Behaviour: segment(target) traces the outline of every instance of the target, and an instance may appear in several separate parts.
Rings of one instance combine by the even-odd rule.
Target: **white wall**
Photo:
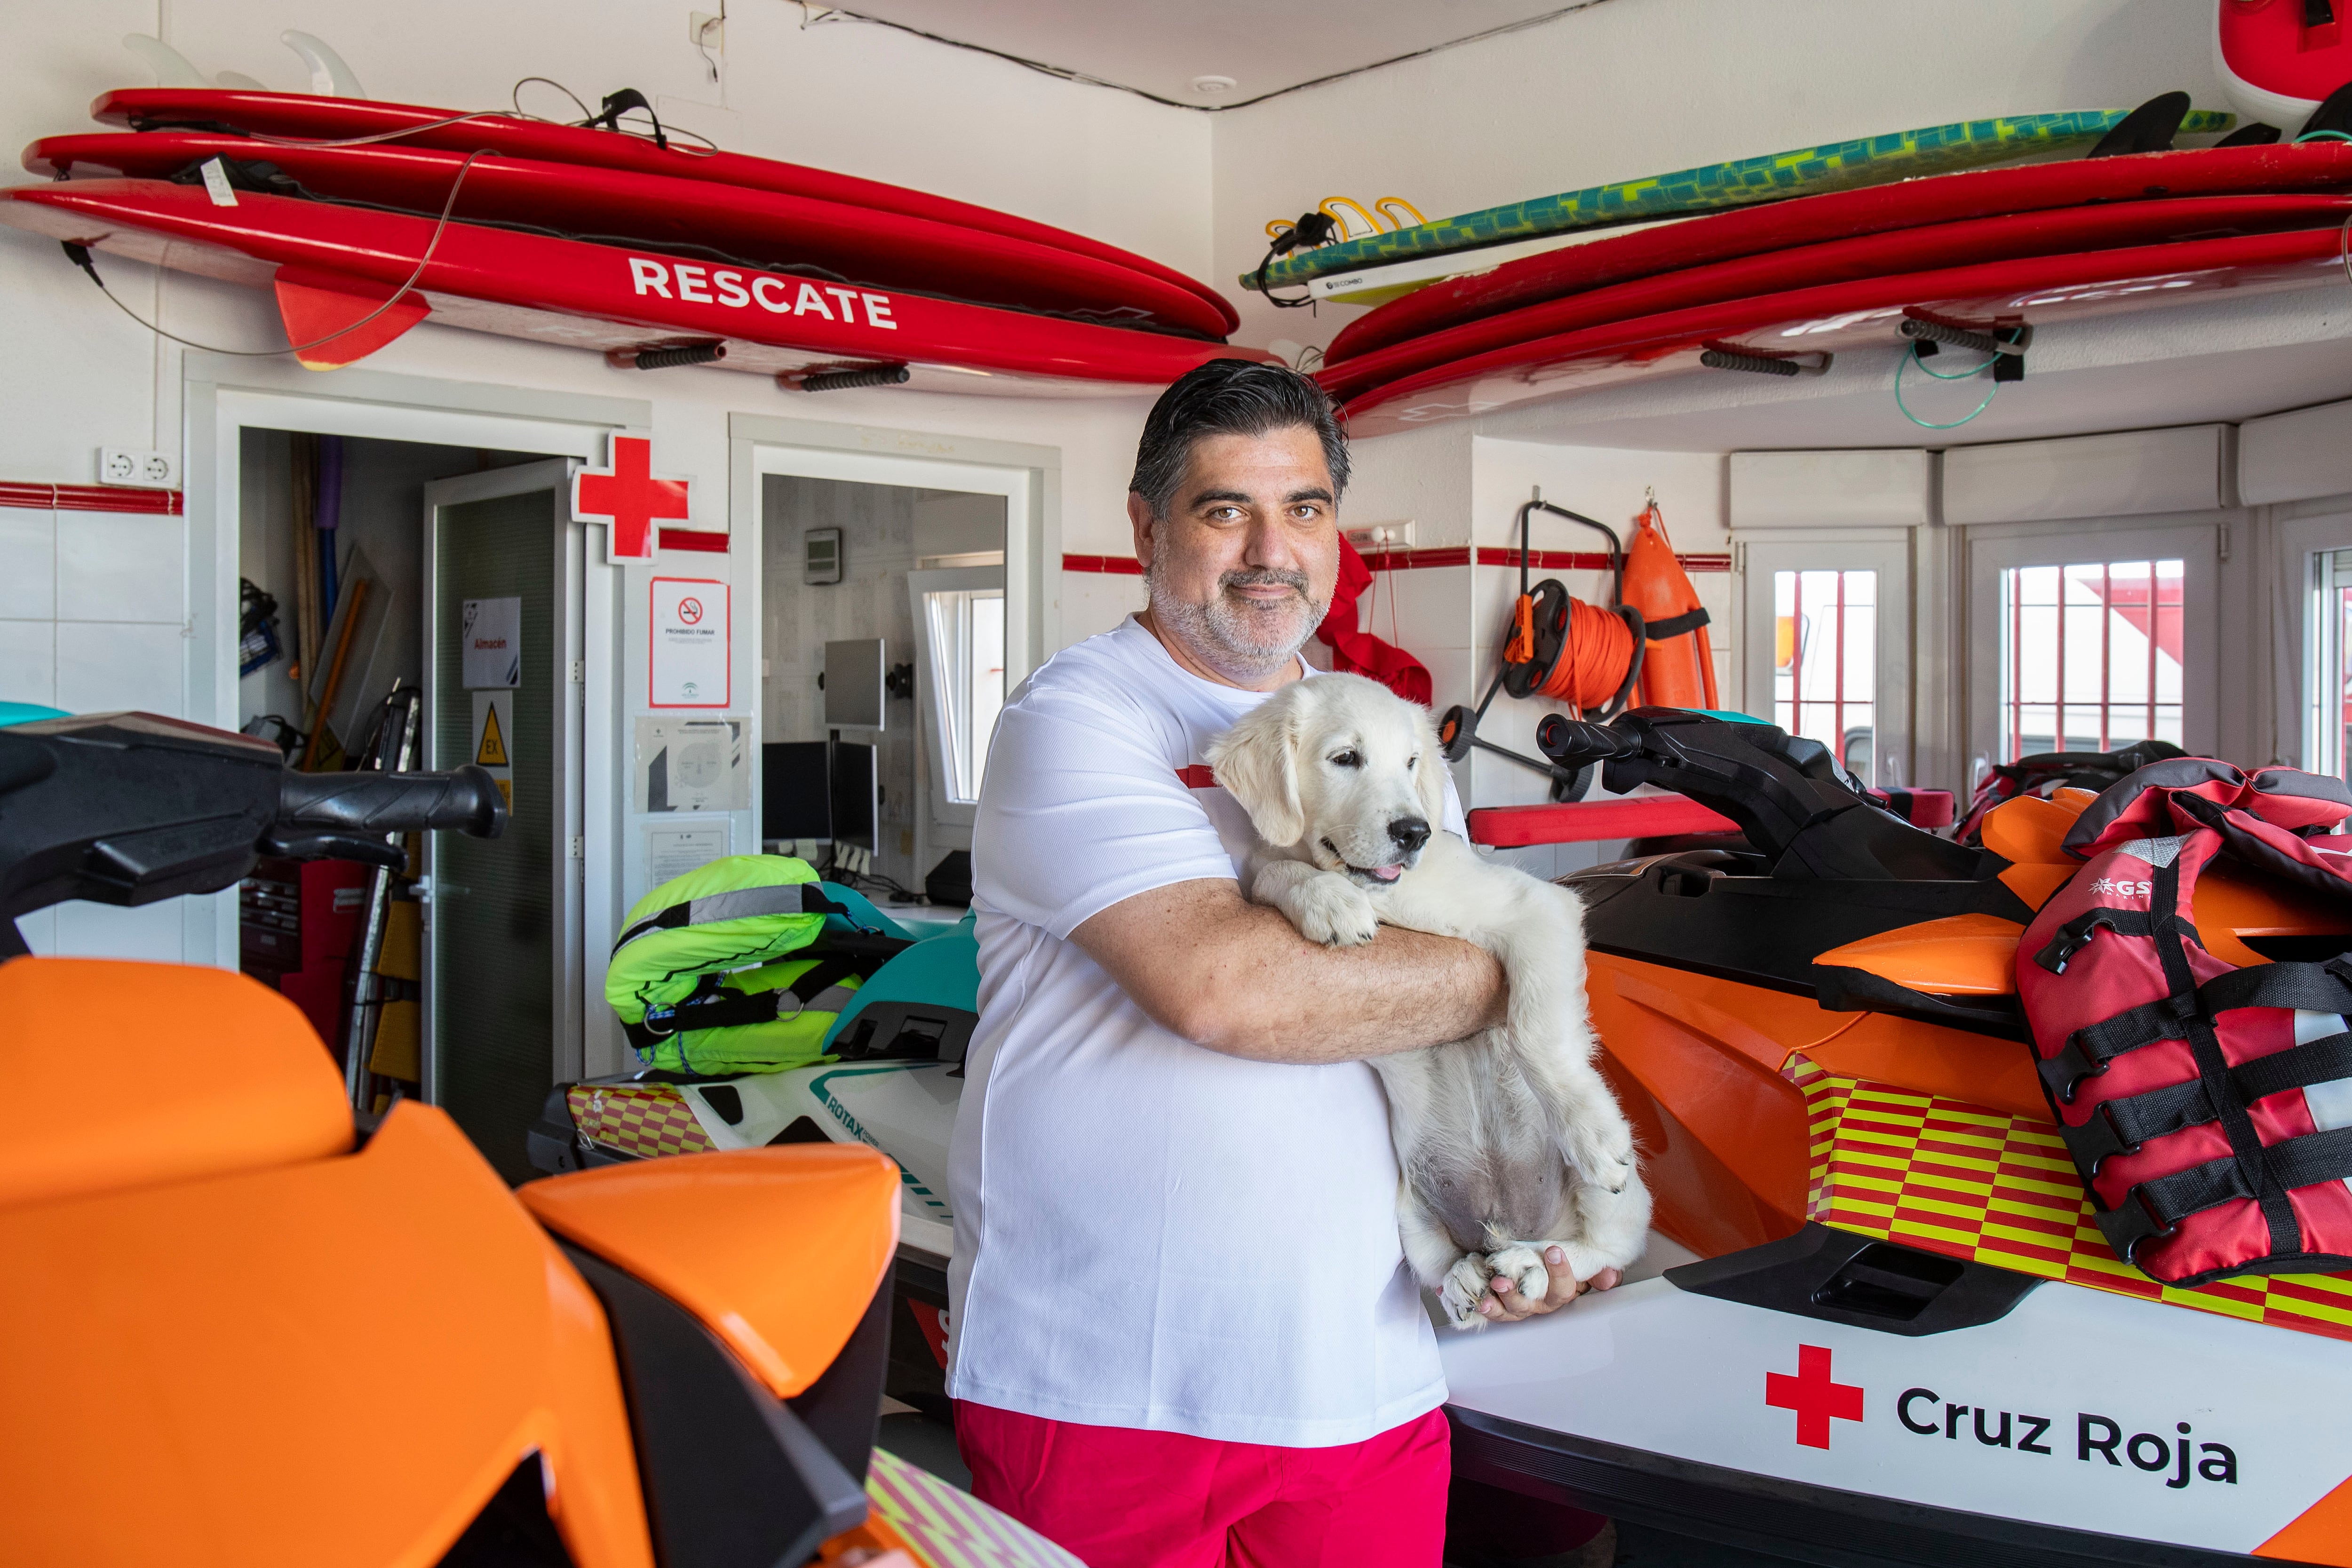
[[[2133,106],[2168,89],[2187,89],[2201,107],[2225,108],[2210,60],[2213,0],[1970,0],[1963,5],[1839,0],[1615,0],[1552,22],[1212,117],[1216,217],[1215,281],[1227,288],[1264,256],[1265,220],[1293,217],[1328,195],[1403,196],[1432,219],[1601,184],[1881,132],[1998,114]],[[1244,309],[1243,339],[1325,343],[1360,308],[1276,311],[1251,296]]]

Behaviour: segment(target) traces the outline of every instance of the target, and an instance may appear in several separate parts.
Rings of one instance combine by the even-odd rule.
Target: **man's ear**
[[[1154,521],[1149,502],[1140,492],[1129,491],[1127,500],[1127,510],[1132,531],[1135,557],[1148,573],[1158,541],[1153,531]]]
[[[1307,826],[1298,789],[1297,757],[1299,729],[1295,703],[1278,698],[1270,700],[1208,746],[1207,758],[1218,782],[1244,807],[1261,839],[1280,848],[1295,845],[1304,837]]]
[[[1427,710],[1416,709],[1414,722],[1420,756],[1414,767],[1415,784],[1426,820],[1433,832],[1442,830],[1444,821],[1446,767],[1435,722]]]

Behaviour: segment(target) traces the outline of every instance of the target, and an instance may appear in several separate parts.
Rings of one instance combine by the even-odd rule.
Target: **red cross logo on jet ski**
[[[1769,1405],[1796,1412],[1796,1441],[1801,1445],[1827,1449],[1831,1445],[1832,1417],[1859,1422],[1864,1419],[1864,1391],[1861,1386],[1836,1383],[1832,1376],[1832,1350],[1823,1346],[1800,1345],[1798,1374],[1767,1372],[1765,1402]]]
[[[583,468],[573,475],[572,512],[578,521],[607,521],[607,561],[647,561],[655,557],[656,521],[687,521],[688,482],[685,478],[654,475],[650,468],[650,438],[614,432],[609,437],[607,469]]]

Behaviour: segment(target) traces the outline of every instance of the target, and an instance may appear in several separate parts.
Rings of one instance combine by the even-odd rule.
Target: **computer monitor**
[[[876,746],[835,741],[832,745],[831,803],[832,831],[830,835],[835,841],[856,844],[870,850],[878,848],[878,799]]]
[[[832,789],[830,781],[827,742],[768,743],[762,746],[761,837],[763,840],[828,839],[833,837]]]

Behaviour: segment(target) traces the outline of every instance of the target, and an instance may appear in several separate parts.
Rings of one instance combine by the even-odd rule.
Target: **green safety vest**
[[[824,896],[815,873],[802,860],[786,857],[749,855],[722,858],[655,889],[631,910],[607,970],[605,992],[640,1057],[656,1068],[712,1077],[788,1070],[822,1060],[825,1036],[867,975],[909,943],[885,936],[827,929],[827,915],[848,916],[849,908]]]

